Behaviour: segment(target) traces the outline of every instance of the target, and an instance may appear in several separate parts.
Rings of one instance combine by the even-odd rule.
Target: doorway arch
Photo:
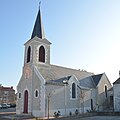
[[[23,113],[28,113],[28,92],[29,91],[25,90],[24,95],[24,109]]]

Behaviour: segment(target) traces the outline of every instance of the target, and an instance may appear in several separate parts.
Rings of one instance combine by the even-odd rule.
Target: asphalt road
[[[15,108],[8,108],[8,109],[0,109],[0,120],[11,120],[12,118],[9,117],[9,116],[15,116],[15,111],[17,110]],[[120,120],[120,116],[93,116],[93,117],[76,118],[74,120]],[[20,119],[18,118],[16,120],[28,120],[28,119],[21,118]],[[63,119],[64,120],[64,118]],[[21,116],[22,117],[22,116]],[[30,120],[30,119],[29,120]],[[61,119],[60,119],[61,120]],[[67,120],[68,120],[68,119]],[[71,120],[71,119],[70,119]]]
[[[5,111],[5,113],[8,112],[15,112],[16,110],[16,108],[8,108],[4,109],[0,109],[0,114],[3,114]]]
[[[4,117],[4,116],[8,116],[14,114],[15,114],[16,109],[14,108],[9,108],[5,109],[0,109],[0,120],[10,120],[5,118]]]
[[[95,116],[91,117],[88,117],[76,119],[77,120],[120,120],[120,116]]]
[[[34,117],[30,115],[16,115],[16,109],[14,108],[8,108],[6,109],[0,109],[0,120],[14,120],[12,119],[17,120],[34,120],[32,118]]]

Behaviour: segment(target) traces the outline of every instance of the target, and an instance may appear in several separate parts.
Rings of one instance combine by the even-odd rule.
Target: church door
[[[25,90],[24,95],[24,112],[22,113],[28,113],[28,92],[29,91]]]

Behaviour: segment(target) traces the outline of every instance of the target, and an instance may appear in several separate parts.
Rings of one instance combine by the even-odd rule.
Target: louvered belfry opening
[[[29,45],[27,52],[27,63],[30,62],[31,50],[30,46]]]
[[[39,49],[39,62],[45,62],[45,50],[43,46],[42,45]]]

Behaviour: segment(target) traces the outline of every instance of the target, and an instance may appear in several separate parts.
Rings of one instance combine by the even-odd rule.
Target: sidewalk
[[[10,114],[3,114],[2,112],[0,119],[1,120],[2,117],[2,119],[15,120],[36,120],[32,118],[34,118],[34,117],[30,115],[26,114],[22,115]]]

